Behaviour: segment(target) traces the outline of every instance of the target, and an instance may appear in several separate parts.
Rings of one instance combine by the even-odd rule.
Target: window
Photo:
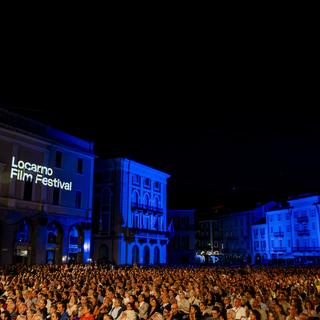
[[[47,243],[50,244],[57,244],[58,231],[56,225],[52,223],[47,227]]]
[[[257,239],[258,237],[258,229],[254,229],[254,238]]]
[[[58,188],[54,188],[53,191],[53,204],[55,205],[59,205],[60,199],[60,189]]]
[[[17,242],[25,242],[29,241],[29,225],[25,220],[21,222],[18,227],[17,237],[16,238]]]
[[[25,181],[24,184],[24,195],[23,200],[30,201],[32,200],[32,191],[33,185],[32,181]]]
[[[259,249],[259,241],[254,241],[254,249],[257,250]]]
[[[140,185],[140,176],[136,174],[132,176],[132,184],[136,185]]]
[[[70,229],[69,240],[69,247],[72,246],[78,246],[78,232],[76,228],[74,227],[72,227],[71,231]]]
[[[160,182],[156,181],[155,183],[154,181],[154,190],[156,191],[160,191]]]
[[[78,158],[77,167],[77,173],[78,173],[82,174],[83,172],[83,160],[82,158]]]
[[[81,208],[81,201],[82,193],[80,191],[76,191],[75,203],[75,207],[79,209]]]
[[[144,187],[146,188],[150,188],[151,186],[151,180],[149,178],[145,178],[144,181]]]
[[[62,152],[58,151],[56,151],[55,167],[60,168],[62,167]]]
[[[139,228],[139,216],[140,215],[137,214],[133,215],[133,228]]]

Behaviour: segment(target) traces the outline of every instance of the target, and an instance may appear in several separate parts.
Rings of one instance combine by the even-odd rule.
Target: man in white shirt
[[[241,306],[241,302],[242,302],[241,298],[236,297],[234,300],[232,311],[233,309],[235,312],[235,320],[247,320],[246,312],[245,308]]]

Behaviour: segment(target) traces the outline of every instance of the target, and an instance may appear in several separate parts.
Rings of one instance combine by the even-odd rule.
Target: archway
[[[98,263],[105,264],[109,262],[109,249],[107,245],[106,244],[102,244],[101,246],[100,244],[98,255]]]
[[[143,262],[145,265],[149,265],[150,263],[150,250],[148,246],[146,246],[144,247],[143,256]]]
[[[139,262],[139,249],[137,245],[135,245],[132,250],[132,263],[134,264],[138,264]]]
[[[63,237],[62,230],[61,226],[57,223],[55,222],[51,222],[47,227],[47,243],[46,250],[47,248],[46,255],[46,263],[61,263],[61,259],[62,239]]]
[[[155,247],[154,250],[154,264],[159,264],[160,262],[160,251],[158,247]]]

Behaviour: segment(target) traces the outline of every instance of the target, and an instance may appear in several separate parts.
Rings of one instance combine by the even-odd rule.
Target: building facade
[[[14,113],[2,108],[0,112],[0,264],[8,264],[20,262],[29,264],[38,263],[86,262],[90,261],[91,228],[94,161],[93,144]]]
[[[265,223],[257,224],[252,227],[252,253],[256,260],[272,260],[295,263],[319,263],[320,261],[320,197],[317,195],[306,195],[290,200],[285,204],[267,212]]]
[[[166,206],[167,200],[167,181],[169,175],[134,161],[122,158],[102,160],[96,161],[94,210],[93,219],[93,257],[97,262],[106,261],[118,264],[137,264],[152,265],[167,263],[166,250],[168,241],[167,218],[167,210]]]
[[[195,210],[168,210],[167,222],[173,226],[170,233],[171,233],[169,243],[167,249],[167,262],[171,264],[190,264],[195,262]]]
[[[274,201],[248,211],[234,212],[225,212],[225,210],[218,211],[214,215],[214,219],[208,219],[199,221],[199,229],[197,237],[197,256],[200,261],[213,262],[218,261],[226,263],[252,263],[252,257],[251,226],[258,221],[265,217],[268,210],[276,205]],[[215,256],[219,258],[213,258],[210,256]]]

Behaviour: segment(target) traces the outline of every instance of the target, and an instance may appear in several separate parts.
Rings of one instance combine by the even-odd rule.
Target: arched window
[[[158,247],[155,247],[154,250],[154,264],[159,264],[160,262],[160,251]]]
[[[139,195],[137,191],[134,191],[132,194],[131,198],[132,204],[137,205],[138,205],[139,201]]]
[[[144,196],[144,200],[143,203],[146,208],[149,207],[150,202],[150,198],[148,193],[147,192]]]
[[[150,250],[148,246],[145,246],[144,248],[143,255],[144,259],[143,260],[145,265],[149,265],[150,263]]]
[[[48,244],[57,244],[58,231],[56,225],[54,223],[50,223],[47,228],[47,240]]]
[[[19,243],[24,242],[29,242],[30,238],[30,227],[28,223],[24,220],[19,224],[17,233],[16,237],[16,241]]]
[[[70,231],[69,236],[69,245],[74,245],[78,246],[78,239],[79,235],[78,231],[75,226],[73,226]]]
[[[135,245],[132,250],[132,263],[134,264],[138,264],[139,262],[139,249],[137,245]]]
[[[139,228],[139,214],[133,214],[132,218],[133,216],[133,228]]]
[[[160,205],[159,199],[160,198],[156,197],[154,199],[154,206],[157,210],[159,207],[159,203]]]

